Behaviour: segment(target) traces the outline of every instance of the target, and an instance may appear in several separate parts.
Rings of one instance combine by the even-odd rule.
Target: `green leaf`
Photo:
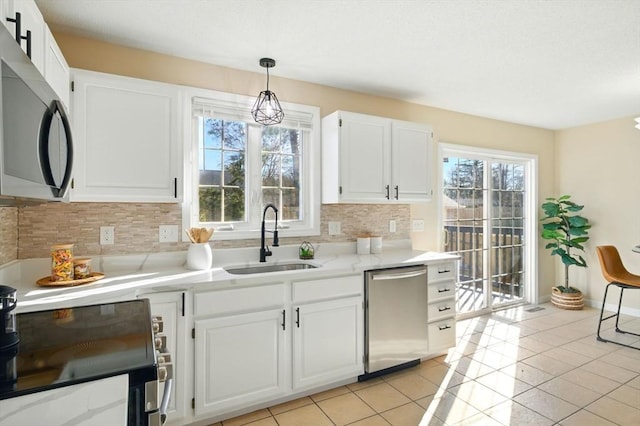
[[[567,218],[569,222],[569,224],[573,227],[582,227],[587,226],[589,222],[588,221],[587,219],[581,216],[573,216]]]

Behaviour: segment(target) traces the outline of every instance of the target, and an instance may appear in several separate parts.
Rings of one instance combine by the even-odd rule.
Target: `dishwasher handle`
[[[408,271],[409,272],[389,273],[388,272],[384,273],[372,274],[371,277],[372,280],[391,280],[404,279],[416,277],[426,275],[427,271],[427,268],[421,268],[423,269]]]

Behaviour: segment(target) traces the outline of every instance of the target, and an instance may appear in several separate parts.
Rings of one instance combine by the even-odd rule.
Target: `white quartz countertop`
[[[241,275],[230,274],[223,268],[231,266],[249,266],[266,265],[258,262],[258,248],[242,249],[213,249],[213,264],[210,269],[194,271],[185,268],[186,252],[169,252],[140,255],[110,256],[92,256],[92,270],[106,275],[102,280],[76,286],[45,287],[35,284],[37,280],[50,275],[50,258],[29,259],[14,261],[0,267],[0,283],[17,289],[18,312],[52,309],[130,299],[146,293],[190,290],[201,291],[250,286],[287,281],[310,280],[362,272],[367,270],[424,264],[459,258],[453,255],[433,252],[412,251],[410,241],[403,240],[386,243],[381,254],[355,255],[355,243],[319,244],[315,246],[315,259],[306,261],[297,259],[298,246],[272,247],[273,256],[267,258],[266,264],[275,264],[295,262],[308,262],[319,267],[311,269]]]

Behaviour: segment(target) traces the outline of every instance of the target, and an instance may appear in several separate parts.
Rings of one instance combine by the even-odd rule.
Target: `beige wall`
[[[319,106],[323,116],[338,109],[432,124],[435,133],[433,154],[435,160],[439,141],[471,146],[535,154],[539,157],[539,199],[554,193],[554,132],[547,130],[482,118],[434,108],[297,81],[272,76],[270,85],[282,101],[286,101]],[[256,67],[256,72],[246,72],[114,45],[56,32],[55,36],[70,66],[85,69],[241,94],[254,95],[264,88],[265,75]],[[410,216],[425,219],[425,232],[410,235],[416,249],[438,250],[438,201],[429,204],[410,206]],[[379,215],[391,216],[399,213],[390,208],[364,208],[354,209],[348,206],[322,206],[323,222],[328,217],[347,217],[355,211],[366,215],[353,220],[361,221],[373,220]],[[539,271],[542,296],[548,295],[553,284],[554,265],[548,256],[540,256]],[[42,228],[57,229],[64,226],[44,218]],[[406,232],[408,224],[403,218],[400,225]],[[78,209],[72,205],[67,207],[72,215]],[[436,184],[437,175],[435,166],[431,176]],[[325,228],[319,240],[327,239]],[[20,250],[25,256],[33,251]],[[403,231],[398,237],[409,234]],[[405,214],[401,209],[400,218]],[[41,210],[43,216],[47,210]]]
[[[558,161],[556,173],[556,184],[557,194],[565,193],[570,194],[575,202],[585,205],[583,215],[592,222],[591,238],[586,245],[586,258],[589,268],[571,268],[571,284],[583,290],[586,298],[598,305],[602,299],[606,282],[602,276],[595,248],[599,245],[617,245],[623,262],[630,271],[640,274],[640,254],[632,252],[631,248],[640,243],[640,131],[635,129],[633,117],[628,118],[609,121],[556,132],[557,141],[555,151]],[[625,306],[634,307],[640,313],[640,295],[631,291],[625,298]],[[557,276],[562,277],[562,271],[557,270]],[[609,303],[615,302],[610,296]]]

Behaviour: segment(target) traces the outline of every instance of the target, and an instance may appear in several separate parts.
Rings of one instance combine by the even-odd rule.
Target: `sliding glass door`
[[[532,158],[485,152],[445,146],[441,151],[442,171],[442,226],[444,251],[458,254],[461,258],[460,267],[460,277],[457,292],[459,314],[483,313],[504,305],[530,300],[532,292],[529,270],[536,239],[532,237],[532,219],[535,214],[532,210],[531,195]]]

